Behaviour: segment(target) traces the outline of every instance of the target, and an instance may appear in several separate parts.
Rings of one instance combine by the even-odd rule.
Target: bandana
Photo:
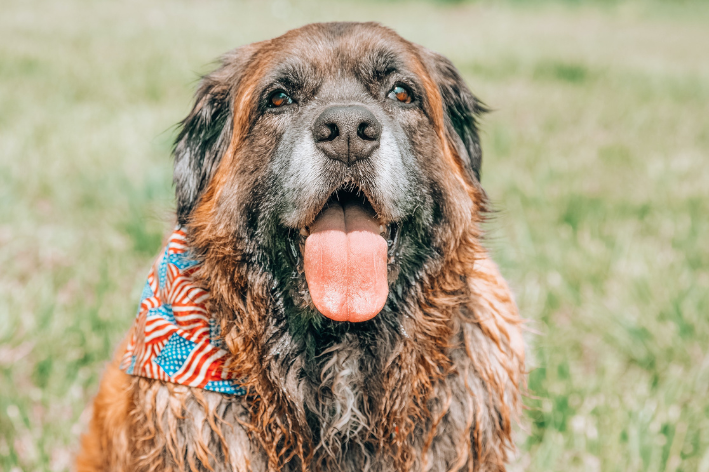
[[[120,366],[127,374],[175,383],[231,395],[245,395],[245,390],[241,388],[224,364],[228,354],[219,333],[219,326],[206,309],[209,293],[195,284],[192,276],[199,267],[198,262],[191,258],[187,244],[185,230],[178,226],[170,237],[164,250],[153,265],[143,290],[137,316],[129,335],[129,342]]]

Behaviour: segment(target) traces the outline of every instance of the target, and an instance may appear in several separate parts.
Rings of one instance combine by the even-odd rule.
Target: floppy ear
[[[196,205],[231,141],[233,130],[234,97],[243,71],[254,51],[253,44],[236,49],[221,58],[221,65],[218,69],[202,78],[195,96],[195,103],[190,113],[180,124],[180,131],[173,147],[174,163],[173,182],[175,186],[178,224],[186,224],[193,209]]]
[[[477,126],[477,117],[489,110],[471,92],[452,62],[440,54],[422,48],[423,56],[432,78],[437,85],[443,101],[447,131],[453,141],[458,153],[472,177],[479,182],[482,159],[482,155]]]

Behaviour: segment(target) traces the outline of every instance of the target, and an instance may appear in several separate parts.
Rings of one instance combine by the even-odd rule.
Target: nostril
[[[368,122],[361,122],[357,130],[357,134],[361,139],[371,141],[377,140],[379,137],[379,133],[377,127],[372,124]]]
[[[373,113],[364,106],[360,105],[331,105],[323,110],[313,123],[312,132],[312,137],[319,151],[331,159],[340,161],[349,166],[356,161],[370,157],[379,146],[382,132],[382,126]]]
[[[325,123],[317,128],[316,139],[317,142],[329,141],[333,140],[339,136],[339,129],[337,125],[333,123]]]

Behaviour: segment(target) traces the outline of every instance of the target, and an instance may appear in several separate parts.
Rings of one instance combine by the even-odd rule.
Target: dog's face
[[[204,79],[192,114],[186,119],[175,149],[176,161],[175,173],[180,221],[240,236],[245,254],[273,277],[280,306],[293,323],[323,324],[321,314],[334,321],[362,322],[393,310],[409,288],[424,275],[423,267],[439,258],[457,231],[453,222],[472,219],[482,203],[475,200],[481,158],[474,117],[482,109],[448,60],[404,40],[386,28],[373,24],[332,23],[305,26],[273,40],[240,48],[224,58],[224,66]]]

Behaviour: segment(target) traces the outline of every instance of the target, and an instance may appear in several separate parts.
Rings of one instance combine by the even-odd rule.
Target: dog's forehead
[[[282,75],[300,77],[304,79],[320,77],[336,77],[344,75],[350,75],[367,78],[385,75],[394,71],[410,71],[415,57],[413,45],[391,30],[375,23],[320,23],[306,26],[289,32],[271,41],[273,60],[265,75],[272,76]]]

